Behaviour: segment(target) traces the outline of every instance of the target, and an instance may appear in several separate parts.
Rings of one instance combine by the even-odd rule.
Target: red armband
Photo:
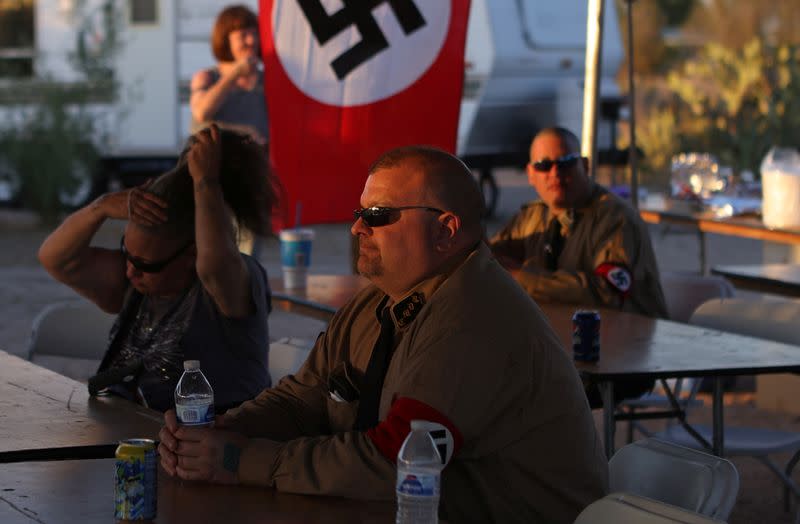
[[[612,287],[618,291],[624,297],[628,297],[633,285],[633,280],[629,271],[624,265],[613,263],[603,263],[595,269],[594,273],[608,281]]]
[[[439,425],[438,429],[429,431],[438,449],[446,464],[459,451],[462,444],[462,436],[454,424],[445,416],[434,408],[426,404],[408,397],[399,397],[392,404],[386,418],[373,428],[369,429],[366,433],[383,455],[392,463],[396,462],[397,455],[405,439],[410,431],[410,424],[412,420],[424,420]]]

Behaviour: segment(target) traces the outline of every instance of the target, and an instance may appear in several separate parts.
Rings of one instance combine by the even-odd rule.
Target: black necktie
[[[377,425],[380,398],[385,377],[392,356],[394,336],[394,325],[389,308],[385,308],[381,318],[381,330],[372,352],[364,377],[363,385],[361,389],[359,405],[354,430],[364,431]]]
[[[560,221],[556,218],[553,218],[545,234],[545,259],[546,269],[550,271],[554,271],[558,269],[558,259],[563,248],[564,238],[561,233],[562,226]]]

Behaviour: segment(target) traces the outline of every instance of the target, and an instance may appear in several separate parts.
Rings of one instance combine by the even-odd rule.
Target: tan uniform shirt
[[[547,271],[544,263],[545,233],[553,217],[543,201],[535,201],[527,205],[499,232],[489,242],[496,254],[510,257],[523,264],[518,280],[523,287],[536,301],[569,303],[593,307],[610,307],[662,318],[667,318],[666,304],[660,283],[658,268],[646,226],[634,209],[602,187],[596,185],[591,200],[586,207],[574,210],[570,217],[561,221],[571,223],[562,227],[562,233],[565,237],[563,249],[559,257],[556,271]],[[616,268],[624,268],[630,278],[630,288],[624,293],[618,283],[610,279]]]
[[[366,368],[380,328],[376,310],[386,296],[374,286],[364,290],[336,314],[299,371],[230,413],[231,427],[254,438],[242,453],[238,478],[244,483],[272,486],[283,491],[375,499],[395,499],[396,456],[412,418],[443,420],[451,427],[456,444],[454,457],[442,473],[441,513],[453,522],[572,522],[582,509],[607,491],[607,465],[576,370],[541,311],[481,245],[449,274],[426,281],[392,307],[397,330],[396,347],[383,384],[378,426],[365,432],[352,431],[359,402],[338,402],[329,397],[329,376],[339,374],[345,362],[351,366],[348,372],[356,385]]]

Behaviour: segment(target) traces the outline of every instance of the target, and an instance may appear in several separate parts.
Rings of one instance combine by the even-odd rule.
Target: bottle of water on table
[[[441,457],[429,432],[431,424],[427,421],[415,420],[411,422],[411,430],[398,453],[397,466],[398,471],[396,489],[398,506],[396,518],[396,524],[438,524],[438,507],[440,492],[440,477],[443,466]]]
[[[208,381],[200,369],[200,364],[198,360],[186,360],[184,364],[184,372],[177,385],[174,396],[175,400],[176,414],[179,424],[187,426],[212,426],[215,418],[213,391]]]

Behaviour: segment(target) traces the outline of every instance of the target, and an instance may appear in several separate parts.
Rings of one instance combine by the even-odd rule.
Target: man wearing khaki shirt
[[[265,486],[288,492],[384,500],[395,499],[396,455],[409,430],[411,420],[422,419],[438,424],[445,435],[440,514],[452,522],[572,522],[583,507],[607,492],[607,465],[577,373],[540,310],[495,260],[482,240],[480,192],[469,170],[456,157],[435,149],[415,146],[397,149],[382,156],[370,170],[352,232],[359,237],[358,271],[373,282],[337,313],[300,370],[223,417],[212,430],[178,427],[173,413],[168,411],[159,449],[164,470],[181,478]]]
[[[585,307],[607,307],[663,318],[667,317],[666,304],[661,287],[657,265],[646,226],[634,209],[589,178],[587,159],[580,156],[580,143],[573,133],[563,128],[548,128],[537,134],[532,143],[527,173],[529,183],[536,189],[540,199],[528,204],[499,232],[490,241],[492,252],[536,302],[563,302]]]

